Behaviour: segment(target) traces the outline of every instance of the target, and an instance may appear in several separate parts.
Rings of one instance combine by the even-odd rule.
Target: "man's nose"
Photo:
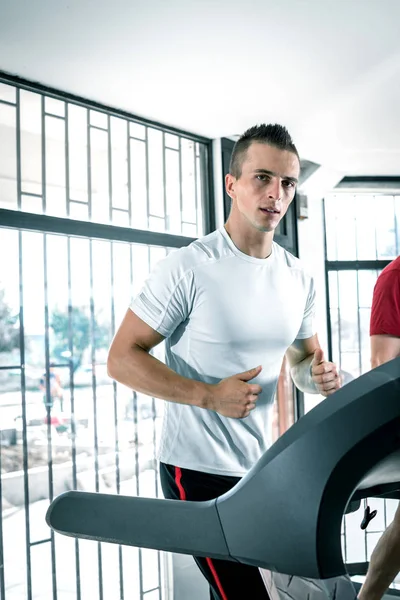
[[[276,177],[272,179],[269,186],[268,187],[268,197],[275,200],[279,200],[282,196],[282,185],[280,179]]]

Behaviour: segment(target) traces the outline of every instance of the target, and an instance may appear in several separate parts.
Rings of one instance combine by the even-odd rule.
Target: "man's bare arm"
[[[335,363],[325,360],[324,355],[319,343],[317,335],[313,335],[312,337],[303,339],[296,340],[288,349],[286,353],[291,369],[291,376],[297,388],[306,393],[319,393],[326,397],[334,393],[340,386],[340,380]]]
[[[117,381],[138,392],[158,398],[179,403],[189,404],[201,407],[206,407],[210,393],[205,383],[186,378],[178,374],[148,352],[163,341],[164,337],[149,326],[129,308],[114,338],[109,351],[107,366],[109,376]]]
[[[246,418],[255,407],[258,397],[262,390],[258,384],[250,383],[261,371],[261,366],[253,368],[243,373],[235,374],[215,384],[209,384],[183,377],[168,367],[148,352],[165,339],[136,315],[130,308],[113,340],[109,353],[107,366],[109,376],[136,391],[154,397],[182,404],[187,404],[213,410],[226,417],[235,418]]]
[[[371,335],[371,368],[373,369],[399,356],[400,356],[400,337],[385,335]]]

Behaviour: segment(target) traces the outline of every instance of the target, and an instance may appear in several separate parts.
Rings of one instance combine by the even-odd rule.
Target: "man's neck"
[[[235,245],[240,251],[249,256],[256,258],[265,259],[272,253],[273,232],[260,232],[249,224],[248,227],[244,227],[243,224],[238,225],[230,216],[225,224],[225,229]]]

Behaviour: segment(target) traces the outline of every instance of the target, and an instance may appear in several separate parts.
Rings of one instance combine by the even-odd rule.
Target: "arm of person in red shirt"
[[[400,356],[400,270],[393,269],[387,272],[383,272],[379,277],[374,289],[370,326],[371,346],[371,367],[375,368],[388,361]]]

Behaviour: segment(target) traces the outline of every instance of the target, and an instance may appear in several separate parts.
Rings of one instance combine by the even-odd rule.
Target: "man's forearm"
[[[144,350],[138,347],[123,356],[117,356],[110,354],[107,367],[109,376],[124,385],[138,392],[149,396],[183,404],[188,404],[204,408],[208,408],[210,393],[210,388],[208,384],[181,376]]]
[[[294,382],[297,388],[304,393],[316,394],[318,391],[314,382],[311,375],[311,364],[313,359],[313,355],[310,355],[295,365],[291,369],[291,375]]]

